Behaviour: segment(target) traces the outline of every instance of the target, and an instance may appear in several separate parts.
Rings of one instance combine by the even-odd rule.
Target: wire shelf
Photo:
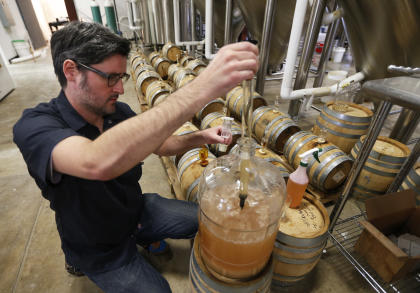
[[[388,292],[399,292],[403,293],[408,292],[420,292],[420,271],[412,273],[404,279],[391,283],[384,282],[375,272],[354,250],[354,246],[364,228],[359,224],[359,220],[365,219],[365,215],[363,213],[338,222],[337,222],[332,233],[329,233],[330,239],[332,243],[340,252],[372,287],[377,292],[385,293]]]

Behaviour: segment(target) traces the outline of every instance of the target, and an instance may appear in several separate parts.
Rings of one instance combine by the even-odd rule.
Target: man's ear
[[[75,81],[77,76],[81,73],[80,72],[78,68],[76,63],[72,60],[68,59],[66,59],[63,64],[63,72],[68,82],[69,81]]]

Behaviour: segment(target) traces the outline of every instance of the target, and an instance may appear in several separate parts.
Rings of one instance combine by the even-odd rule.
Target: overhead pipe
[[[277,6],[277,0],[268,0],[266,3],[264,20],[263,27],[262,40],[260,48],[260,67],[258,73],[257,71],[257,76],[256,91],[262,95],[264,94],[265,75],[267,71],[268,60],[270,47],[270,43],[272,34],[275,17],[275,14]]]
[[[365,78],[365,74],[363,72],[359,72],[334,85],[326,87],[321,87],[304,89],[292,90],[293,75],[298,52],[299,44],[305,18],[306,8],[307,10],[308,0],[297,0],[296,4],[288,50],[287,52],[285,68],[283,80],[280,91],[280,98],[283,100],[294,100],[308,96],[321,96],[334,93],[352,83],[361,81]],[[306,81],[306,76],[304,79],[300,73],[295,79],[300,83],[302,81]],[[295,82],[295,87],[300,86],[304,87],[304,85],[300,85]],[[302,73],[302,66],[299,66]],[[289,115],[290,113],[290,107],[289,109]]]
[[[211,53],[213,52],[214,37],[213,30],[213,16],[214,0],[206,0],[205,4],[205,55],[206,59],[213,59],[215,54]]]

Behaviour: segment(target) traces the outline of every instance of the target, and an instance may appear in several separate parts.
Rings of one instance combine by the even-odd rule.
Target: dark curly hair
[[[130,51],[130,41],[117,35],[107,28],[100,24],[74,21],[54,33],[51,38],[51,51],[55,74],[56,74],[62,88],[66,88],[67,80],[63,72],[63,64],[66,59],[70,59],[88,65],[100,63],[107,58],[117,54],[127,57]]]

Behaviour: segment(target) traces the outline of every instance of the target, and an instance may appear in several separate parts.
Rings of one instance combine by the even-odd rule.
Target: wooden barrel
[[[190,82],[195,79],[195,75],[184,75],[186,76],[182,77],[177,85],[177,88],[180,88],[184,86]]]
[[[147,60],[147,56],[140,52],[136,52],[132,54],[131,54],[129,58],[130,58],[130,64],[132,64],[133,65],[136,60],[139,59]]]
[[[323,150],[319,157],[320,163],[319,163],[312,157],[308,162],[307,172],[311,185],[322,191],[328,192],[337,188],[345,181],[352,165],[352,159],[346,154],[334,145],[330,143],[320,143],[319,137],[307,131],[301,131],[291,136],[284,145],[284,154],[291,166],[297,168],[300,162],[299,154],[319,146]]]
[[[257,292],[262,293],[270,293],[270,286],[273,272],[272,259],[271,259],[261,273],[250,280],[239,282],[241,281],[221,281],[213,276],[208,269],[201,258],[199,246],[199,235],[198,233],[194,240],[194,245],[192,250],[190,259],[189,278],[191,288],[191,292],[196,293],[253,293]]]
[[[153,64],[154,60],[159,57],[161,56],[160,52],[154,51],[152,52],[148,55],[148,57],[150,64]]]
[[[187,121],[172,134],[174,135],[178,135],[180,136],[189,134],[199,130],[194,124],[188,121]],[[178,153],[174,156],[171,157],[171,159],[174,163],[176,167],[178,163],[180,158],[185,154],[185,152],[182,152]]]
[[[397,141],[387,137],[379,136],[378,137],[361,172],[356,181],[353,187],[352,194],[362,200],[384,194],[398,173],[402,165],[410,153],[409,147]],[[356,143],[350,154],[352,158],[356,158],[359,152],[362,143],[366,136],[362,136],[359,142]]]
[[[194,59],[192,60],[191,60],[187,63],[186,67],[194,71],[197,75],[201,73],[206,67],[206,64],[202,61],[199,59]]]
[[[137,80],[139,78],[140,74],[147,70],[150,71],[155,71],[154,67],[151,65],[147,63],[142,63],[138,65],[134,71],[135,80]]]
[[[411,189],[415,191],[416,195],[416,201],[417,205],[420,205],[420,163],[416,163],[414,167],[410,170],[408,174],[402,183],[399,189],[400,191],[402,190],[406,190]]]
[[[171,64],[168,69],[168,79],[172,81],[174,81],[174,76],[176,72],[182,68],[178,63],[174,63],[176,64]]]
[[[225,151],[222,151],[219,144],[212,144],[210,145],[210,149],[216,156],[220,156],[225,154],[229,152],[231,148],[235,145],[236,141],[240,138],[242,133],[241,129],[241,125],[234,121],[232,121],[231,131],[232,133],[232,141],[230,145],[228,145]],[[224,115],[218,112],[208,113],[201,122],[200,129],[204,130],[205,129],[213,127],[221,126],[223,123],[223,119]]]
[[[147,87],[146,92],[146,101],[150,108],[151,107],[155,106],[160,103],[172,92],[172,87],[166,82],[161,80],[157,80],[155,81],[154,81]]]
[[[134,60],[131,66],[132,67],[132,71],[135,72],[136,72],[136,69],[140,66],[150,66],[149,61],[148,63],[147,59],[143,58],[138,58]]]
[[[171,64],[169,60],[163,57],[158,57],[156,58],[155,58],[152,64],[155,69],[159,74],[162,78],[162,79],[166,80],[168,77],[168,69]]]
[[[183,68],[181,68],[175,72],[173,76],[173,80],[176,86],[176,88],[179,88],[180,86],[181,81],[185,78],[187,78],[187,76],[191,75],[195,77],[196,76],[195,72],[189,69]]]
[[[172,62],[176,62],[182,55],[182,50],[177,46],[171,42],[168,42],[163,46],[162,51],[163,56],[170,60]]]
[[[242,87],[238,86],[229,91],[226,95],[226,103],[228,108],[230,112],[234,117],[240,121],[241,121],[242,113],[243,101],[242,97],[243,95],[243,91]],[[254,92],[253,99],[253,108],[254,110],[260,107],[268,105],[267,104],[266,100],[256,92]]]
[[[267,146],[274,151],[278,153],[282,153],[284,146],[285,142],[294,134],[300,130],[299,126],[291,119],[289,115],[283,113],[278,111],[274,108],[269,106],[264,106],[257,109],[253,111],[252,126],[252,131],[255,135],[258,141],[261,143],[263,138],[267,138]]]
[[[317,264],[321,256],[328,239],[329,216],[327,211],[320,201],[314,197],[306,193],[299,208],[295,209],[286,208],[284,217],[280,221],[279,230],[276,239],[273,252],[273,260],[274,268],[272,284],[272,288],[287,286],[304,278]]]
[[[280,171],[283,178],[288,178],[290,174],[291,168],[280,156],[266,148],[264,150],[261,145],[256,144],[255,158],[256,157],[260,158],[276,166]],[[234,153],[238,154],[239,150],[239,145],[235,144],[231,149],[229,153]]]
[[[332,101],[326,104],[316,121],[313,130],[313,134],[320,135],[322,129],[324,128],[326,140],[334,144],[346,153],[350,152],[355,143],[359,140],[361,136],[366,134],[372,118],[373,112],[367,108],[353,103],[341,101],[336,102]]]
[[[197,202],[197,197],[198,187],[201,175],[206,167],[200,166],[200,161],[199,154],[200,148],[194,148],[183,155],[180,159],[177,165],[178,172],[178,176],[181,184],[181,187],[187,201]],[[215,159],[215,156],[209,151],[207,160],[210,162]]]
[[[136,90],[144,95],[146,95],[146,92],[148,85],[157,80],[160,80],[160,76],[156,71],[146,70],[141,73],[137,79],[136,86]]]
[[[195,118],[200,122],[209,114],[215,112],[223,113],[223,109],[225,105],[225,103],[223,99],[219,98],[214,100],[213,100],[204,106],[200,111],[195,114]]]
[[[188,64],[189,61],[194,60],[194,57],[188,55],[184,55],[184,57],[183,55],[179,61],[180,65],[184,67]]]

